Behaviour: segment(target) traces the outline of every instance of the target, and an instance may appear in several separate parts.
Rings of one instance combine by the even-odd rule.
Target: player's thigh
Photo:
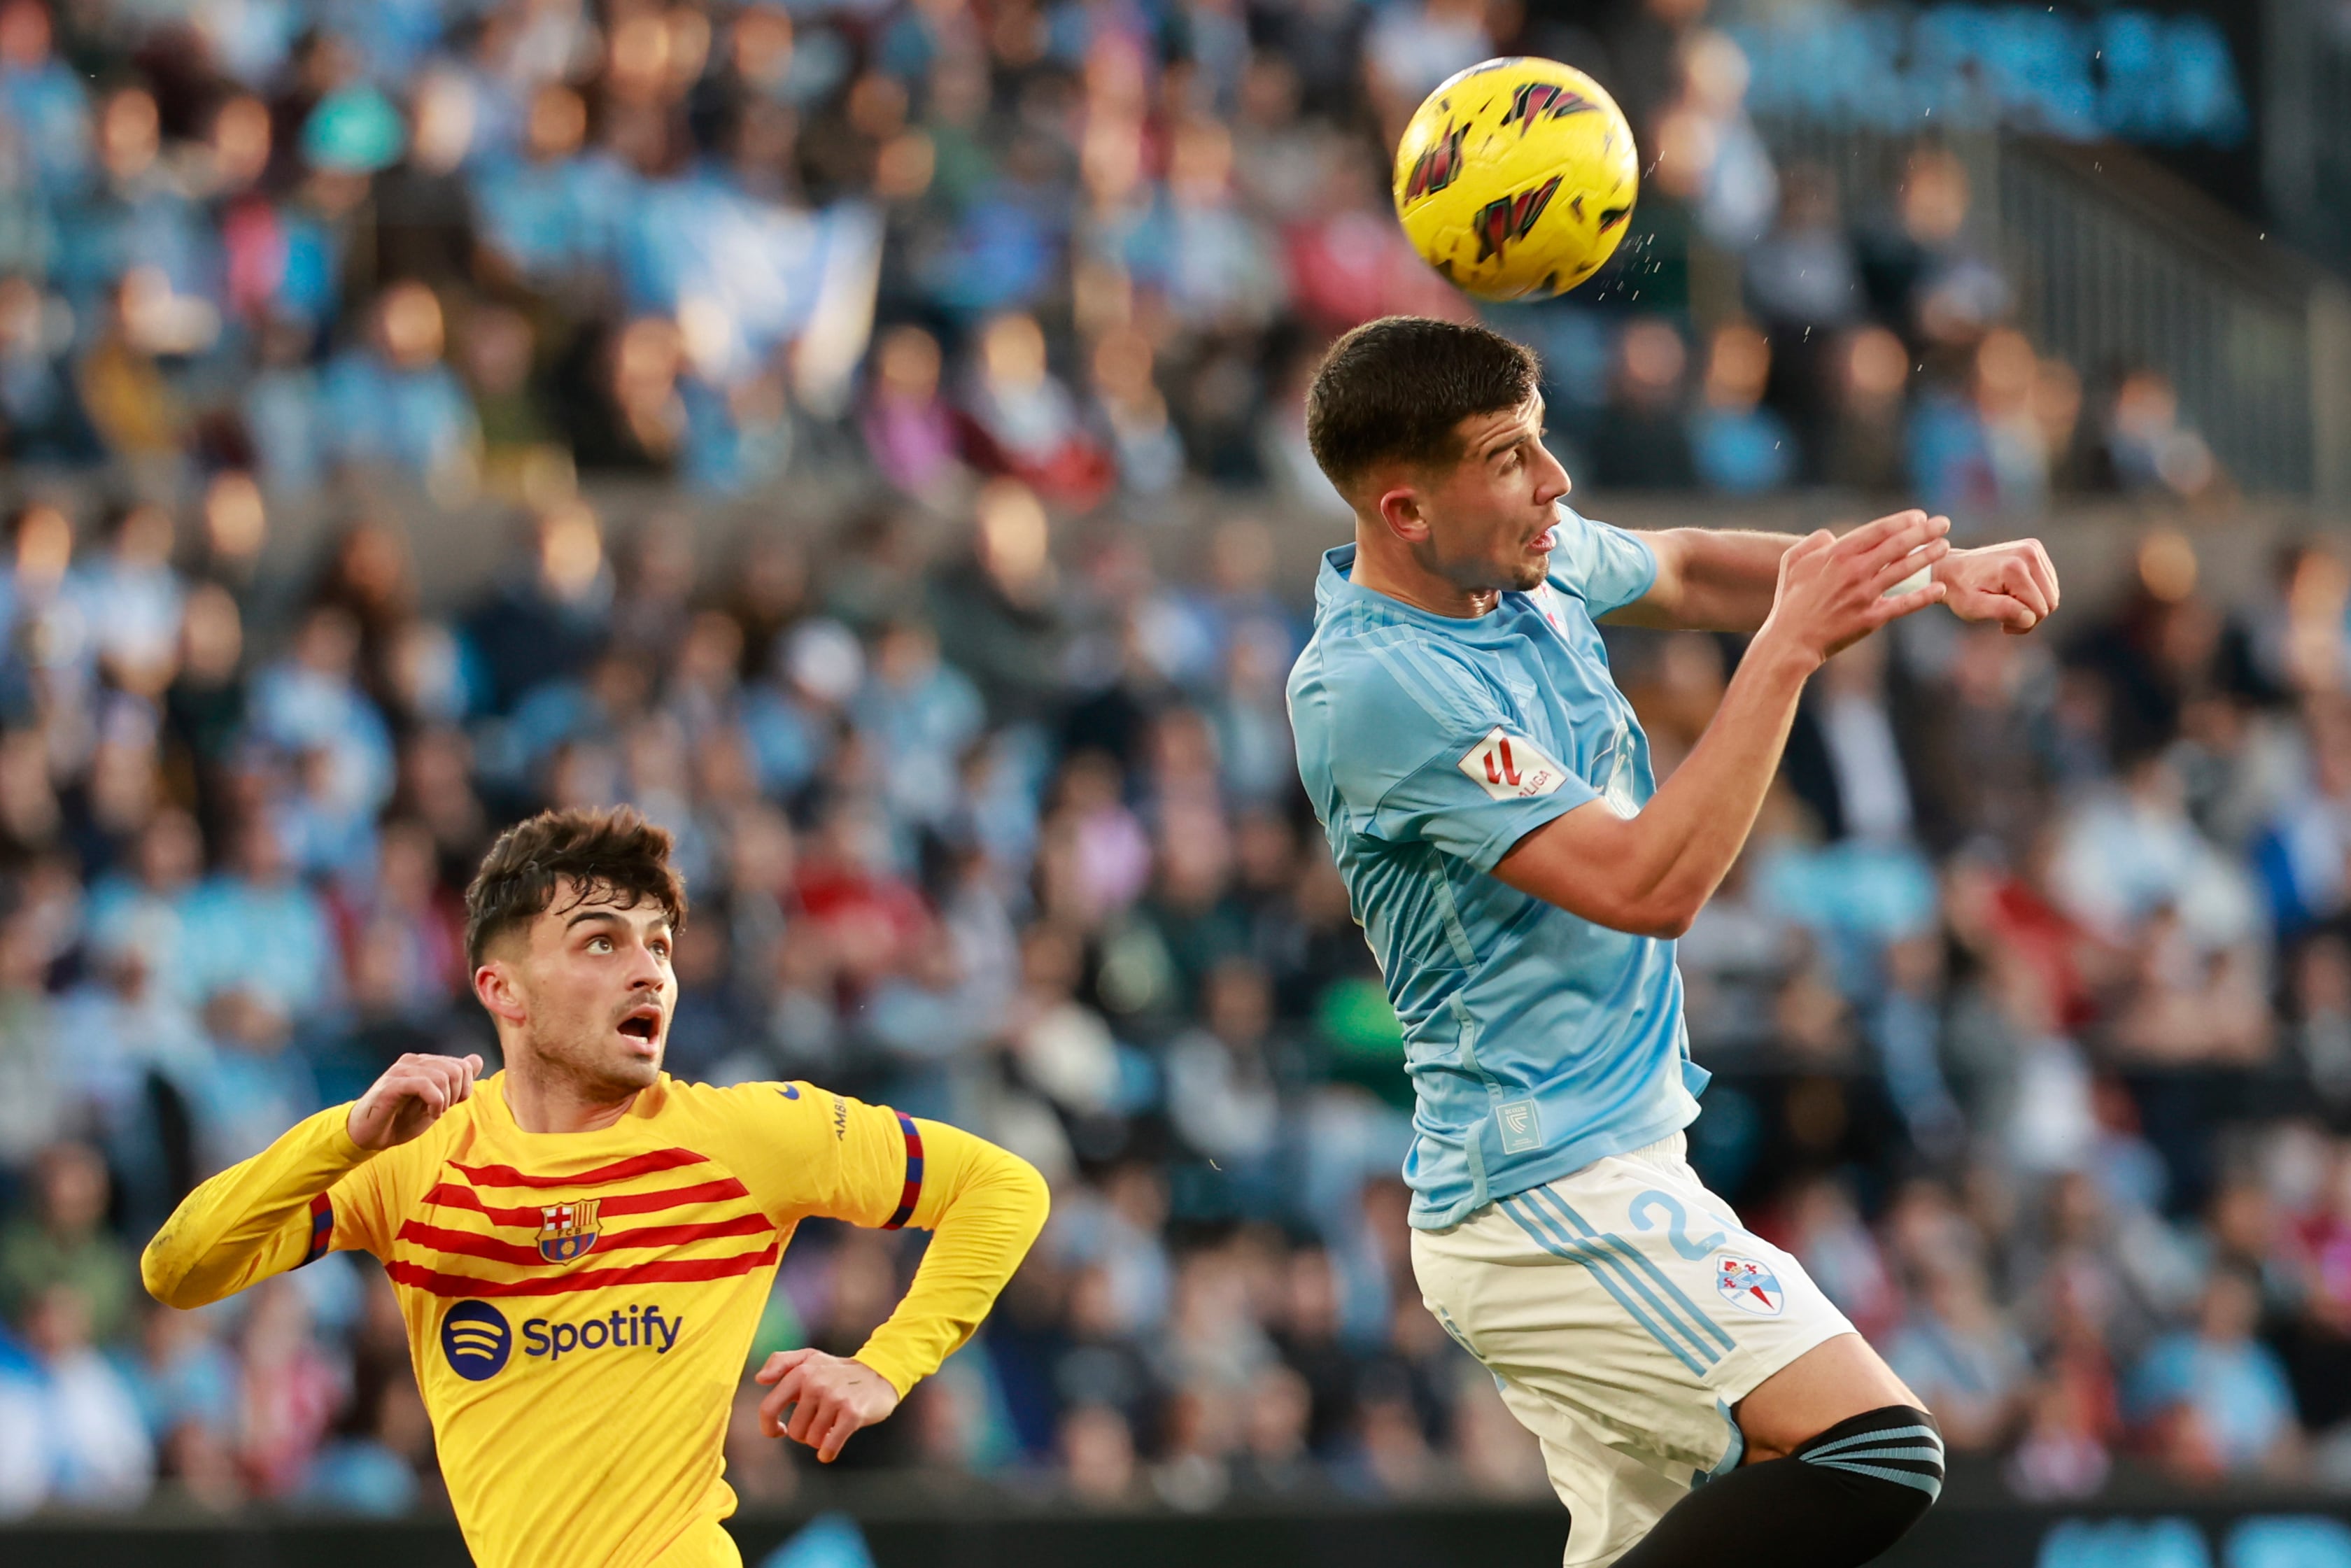
[[[1687,1479],[1736,1462],[1742,1443],[1729,1410],[1771,1375],[1851,1327],[1792,1257],[1748,1231],[1686,1166],[1677,1138],[1661,1146],[1604,1159],[1547,1186],[1504,1198],[1447,1231],[1416,1233],[1413,1251],[1425,1294],[1460,1339],[1503,1379],[1560,1402],[1608,1441]]]
[[[1897,1405],[1924,1409],[1924,1405],[1856,1332],[1826,1340],[1766,1378],[1735,1406],[1734,1415],[1746,1441],[1746,1463],[1783,1457],[1813,1437],[1852,1416]]]

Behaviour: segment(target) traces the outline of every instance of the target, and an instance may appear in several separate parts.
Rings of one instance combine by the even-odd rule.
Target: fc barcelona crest
[[[597,1218],[600,1199],[587,1199],[542,1207],[543,1224],[537,1241],[541,1256],[549,1262],[561,1263],[571,1261],[590,1250],[598,1239]]]

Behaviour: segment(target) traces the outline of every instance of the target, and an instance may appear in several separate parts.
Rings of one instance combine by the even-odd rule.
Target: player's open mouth
[[[659,1008],[648,1006],[637,1009],[622,1019],[618,1027],[619,1032],[650,1043],[658,1039],[661,1017]]]

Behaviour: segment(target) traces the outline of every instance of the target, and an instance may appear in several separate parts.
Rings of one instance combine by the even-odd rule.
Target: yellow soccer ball
[[[1609,257],[1625,233],[1636,193],[1639,162],[1629,124],[1613,99],[1586,74],[1557,62],[1535,57],[1503,57],[1468,68],[1438,85],[1412,117],[1396,151],[1393,193],[1397,214],[1414,247],[1440,274],[1469,294],[1494,300],[1554,296],[1585,280]]]

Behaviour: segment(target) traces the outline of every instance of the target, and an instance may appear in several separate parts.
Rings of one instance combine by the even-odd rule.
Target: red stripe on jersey
[[[601,1197],[600,1215],[605,1218],[651,1212],[685,1205],[748,1197],[747,1188],[732,1177],[684,1186]],[[485,1215],[498,1223],[538,1228],[542,1220],[540,1205],[498,1206],[486,1204],[473,1188],[443,1181],[428,1191],[422,1201],[425,1204],[462,1208]]]
[[[598,1185],[707,1162],[705,1156],[682,1147],[652,1151],[574,1175],[559,1176],[544,1176],[523,1173],[509,1166],[470,1166],[453,1161],[449,1163],[476,1186],[548,1188]]]
[[[395,1282],[446,1297],[541,1296],[650,1283],[704,1281],[743,1275],[777,1261],[779,1248],[772,1242],[764,1249],[721,1259],[664,1260],[621,1268],[611,1268],[510,1281],[498,1281],[440,1272],[406,1260],[396,1260],[386,1266],[386,1274]]]
[[[602,1252],[682,1244],[705,1239],[772,1233],[776,1228],[764,1215],[754,1212],[715,1222],[643,1227],[600,1234],[593,1249]],[[451,1253],[536,1268],[548,1262],[535,1245],[521,1245],[495,1237],[425,1224],[413,1219],[403,1222],[396,1238]]]

